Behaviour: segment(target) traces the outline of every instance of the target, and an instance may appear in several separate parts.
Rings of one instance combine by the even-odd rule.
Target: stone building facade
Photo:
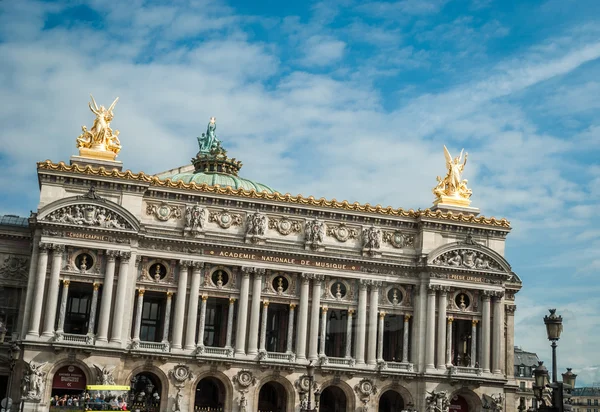
[[[526,351],[516,345],[514,348],[514,371],[516,382],[518,386],[517,399],[517,409],[524,411],[538,406],[533,391],[533,386],[535,383],[533,372],[539,363],[539,359],[536,353]]]
[[[241,163],[217,154],[191,166],[156,175],[123,171],[117,162],[74,157],[70,165],[48,161],[37,163],[41,202],[28,220],[16,225],[0,224],[0,272],[6,289],[16,291],[16,315],[10,326],[10,336],[22,349],[12,375],[11,398],[23,400],[24,411],[46,411],[52,394],[77,391],[86,384],[113,383],[132,386],[131,400],[142,410],[171,411],[300,411],[309,393],[321,412],[427,410],[428,392],[442,393],[446,411],[480,411],[492,399],[506,411],[516,411],[518,386],[514,375],[514,299],[522,283],[503,256],[510,225],[505,219],[485,218],[470,208],[462,210],[442,207],[413,211],[279,194],[267,187],[236,176]],[[307,376],[307,364],[317,366],[312,389]],[[8,365],[8,344],[4,344],[4,365]]]

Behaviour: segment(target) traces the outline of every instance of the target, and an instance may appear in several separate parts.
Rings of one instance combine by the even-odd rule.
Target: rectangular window
[[[594,399],[594,406],[598,406],[598,399]]]
[[[391,314],[385,317],[384,320],[383,358],[385,361],[398,362],[402,361],[403,340],[404,326],[404,316],[402,315]]]
[[[207,298],[204,337],[204,346],[211,347],[225,347],[226,339],[227,325],[229,305],[229,300],[221,298]]]
[[[76,285],[72,284],[68,291],[67,304],[65,316],[64,331],[66,333],[82,335],[87,334],[88,325],[91,306],[92,294],[92,285],[80,284]]]
[[[591,404],[591,399],[587,399],[587,405],[590,406],[591,406],[592,402]]]
[[[519,369],[519,376],[524,376],[525,370],[526,369],[522,366],[520,366]]]
[[[348,321],[348,311],[344,309],[329,309],[327,312],[326,337],[325,348],[325,353],[327,356],[341,358],[345,357],[346,353],[346,344]],[[357,318],[353,316],[353,324]]]
[[[520,381],[520,388],[521,390],[525,390],[526,388],[526,383],[522,381],[521,383]]]
[[[162,316],[162,307],[163,303],[161,299],[152,298],[143,300],[140,334],[140,340],[148,342],[159,342],[162,338],[161,334],[163,321]]]
[[[285,353],[287,344],[287,335],[289,319],[289,306],[282,304],[272,304],[269,305],[267,315],[266,340],[266,350],[269,352]]]
[[[6,330],[5,340],[10,340],[12,333],[17,331],[17,325],[18,319],[21,289],[9,287],[4,287],[0,289],[0,314],[0,318],[3,314],[3,319],[0,319],[5,324]]]

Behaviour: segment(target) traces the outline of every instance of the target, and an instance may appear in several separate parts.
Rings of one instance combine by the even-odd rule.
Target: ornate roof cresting
[[[121,149],[121,144],[118,137],[119,131],[112,131],[110,124],[114,117],[113,110],[119,98],[117,97],[107,110],[102,104],[99,108],[92,95],[90,95],[91,101],[88,105],[90,109],[96,116],[90,131],[86,126],[82,126],[82,133],[76,140],[77,146],[81,157],[91,158],[105,160],[114,160]]]
[[[447,173],[443,179],[439,176],[437,176],[438,185],[433,190],[434,195],[436,196],[435,205],[440,205],[469,206],[472,192],[467,186],[468,181],[462,178],[462,174],[467,161],[468,153],[464,153],[464,159],[463,156],[464,148],[459,155],[453,159],[445,145],[444,147],[444,153],[446,161]]]
[[[426,209],[422,210],[405,210],[400,208],[384,207],[380,205],[361,204],[357,202],[351,203],[347,201],[328,200],[324,198],[317,199],[312,196],[306,197],[299,195],[283,194],[276,192],[258,192],[254,190],[234,189],[230,187],[224,187],[210,186],[206,184],[186,183],[182,181],[162,180],[155,176],[146,174],[144,172],[134,173],[129,170],[121,171],[114,169],[110,170],[104,167],[81,166],[77,164],[68,165],[63,162],[56,163],[46,160],[37,164],[38,170],[65,172],[87,176],[93,176],[111,178],[145,183],[151,186],[178,189],[195,190],[199,192],[235,196],[250,199],[258,199],[298,205],[322,207],[344,211],[370,213],[387,216],[416,218],[435,219],[461,223],[471,223],[487,225],[495,227],[510,229],[510,222],[504,218],[477,216],[471,213],[460,213],[448,211]]]

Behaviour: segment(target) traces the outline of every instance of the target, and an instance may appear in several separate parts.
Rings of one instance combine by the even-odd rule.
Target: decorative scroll
[[[160,204],[147,204],[146,211],[147,215],[151,215],[155,216],[158,220],[163,221],[167,221],[171,219],[180,219],[182,216],[181,209],[177,206],[172,206],[164,202]]]

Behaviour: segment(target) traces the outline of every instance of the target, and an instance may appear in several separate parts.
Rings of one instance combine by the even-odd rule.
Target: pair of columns
[[[451,354],[452,328],[453,317],[447,318],[447,295],[450,287],[439,285],[429,285],[427,296],[427,330],[426,337],[425,366],[427,370],[444,369],[452,364]],[[482,291],[481,347],[480,354],[480,366],[485,373],[501,374],[501,342],[503,338],[502,302],[503,292],[499,291]],[[477,321],[472,321],[472,330],[471,365],[475,365],[477,334]],[[492,328],[494,340],[491,367],[490,366],[490,352],[492,333]],[[491,323],[491,300],[494,296],[493,329]],[[436,342],[436,328],[437,324],[437,364],[434,363]],[[438,318],[436,323],[436,293],[439,293],[438,298],[437,312]]]
[[[403,363],[408,363],[408,355],[409,333],[409,322],[412,315],[404,314],[403,333],[402,360],[400,361]],[[378,349],[377,358],[378,362],[384,362],[383,355],[384,332],[386,312],[381,311],[379,315],[379,326],[378,345]]]
[[[34,336],[39,336],[40,325],[44,306],[44,292],[50,249],[52,253],[51,271],[48,286],[42,337],[52,337],[64,333],[64,325],[70,280],[63,280],[63,286],[61,304],[59,311],[58,325],[55,331],[56,316],[60,283],[60,274],[65,247],[66,246],[41,242],[38,247],[38,261],[35,282],[35,291],[33,296],[32,309],[28,334]],[[101,341],[107,341],[108,329],[110,318],[115,274],[116,258],[120,256],[119,279],[114,313],[120,314],[124,313],[126,297],[126,291],[131,253],[123,251],[119,252],[110,250],[106,253],[107,261],[100,315],[96,340]],[[94,282],[90,318],[88,325],[88,336],[93,338],[98,300],[98,294],[99,284]],[[113,322],[112,341],[120,343],[121,339],[123,316],[115,316]]]

